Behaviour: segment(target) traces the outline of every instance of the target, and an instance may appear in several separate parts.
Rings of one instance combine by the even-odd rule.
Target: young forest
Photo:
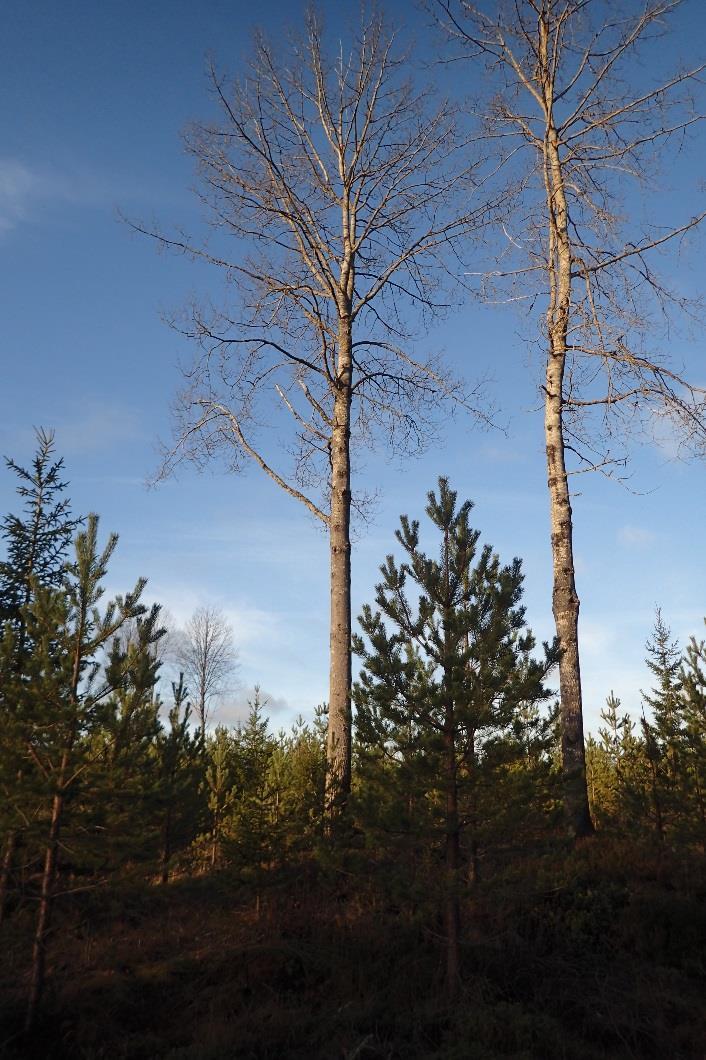
[[[219,596],[178,622],[152,593],[145,569],[120,586],[115,565],[131,533],[76,505],[71,482],[81,472],[52,423],[35,427],[30,461],[20,444],[4,458],[9,507],[0,520],[0,1057],[99,1060],[316,1060],[702,1058],[706,1055],[706,641],[698,627],[681,643],[664,603],[643,630],[644,664],[627,711],[607,683],[598,724],[585,713],[579,593],[592,594],[574,549],[582,475],[622,479],[630,453],[665,440],[698,463],[706,443],[706,394],[700,362],[677,356],[672,336],[688,325],[703,353],[702,292],[668,257],[699,241],[705,214],[674,195],[650,206],[659,171],[698,168],[706,65],[682,64],[663,43],[689,19],[689,0],[429,0],[413,8],[426,36],[417,56],[405,42],[405,5],[302,8],[285,36],[254,31],[240,66],[206,65],[212,113],[183,134],[206,227],[192,232],[168,197],[160,222],[122,215],[135,256],[158,250],[191,263],[202,292],[168,320],[193,357],[183,365],[156,485],[195,468],[219,472],[218,490],[238,491],[241,471],[262,479],[323,531],[328,562],[327,699],[282,727],[269,697],[256,684],[239,721],[222,720],[218,711],[238,687],[241,647]],[[378,555],[378,583],[362,588],[356,547],[375,518],[375,469],[383,459],[409,460],[435,445],[446,420],[504,432],[502,396],[488,394],[486,351],[474,347],[474,315],[480,309],[522,320],[515,374],[543,459],[547,583],[539,586],[554,628],[545,641],[530,629],[525,591],[535,573],[482,534],[484,501],[458,483],[459,453],[433,482],[407,477],[404,510]],[[452,310],[464,318],[460,356],[437,354],[433,330]],[[504,537],[523,545],[523,512],[517,509]],[[290,564],[305,563],[291,537],[284,546]]]

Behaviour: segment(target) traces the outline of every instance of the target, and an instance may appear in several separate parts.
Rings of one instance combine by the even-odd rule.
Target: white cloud
[[[41,179],[17,159],[0,159],[0,233],[10,231],[29,216],[32,200],[41,191]]]
[[[195,543],[208,548],[214,555],[221,551],[225,554],[230,553],[235,545],[246,551],[251,562],[291,567],[291,556],[289,548],[283,548],[283,542],[296,542],[298,562],[314,575],[327,553],[327,545],[324,536],[318,532],[318,526],[309,527],[296,520],[278,517],[275,524],[270,520],[253,515],[247,518],[220,522],[208,527],[195,523],[177,529],[176,534],[181,542],[190,544]],[[170,542],[176,539],[171,533]]]
[[[651,423],[653,442],[659,454],[670,462],[679,460],[684,455],[684,433],[669,415],[654,413]]]
[[[142,201],[182,202],[182,195],[177,196],[154,174],[139,174],[126,171],[119,173],[102,173],[91,166],[80,162],[71,170],[59,171],[30,165],[16,158],[0,158],[0,237],[24,223],[35,221],[42,209],[51,203],[62,203],[82,207],[112,207],[119,203]]]
[[[52,201],[89,204],[104,200],[109,189],[105,182],[88,174],[61,174],[29,166],[16,158],[0,158],[0,234],[8,232],[24,222],[35,221],[38,210],[45,204]]]
[[[582,669],[583,699],[586,731],[596,735],[601,724],[600,713],[605,706],[607,696],[613,692],[621,702],[621,713],[629,712],[635,722],[639,719],[642,705],[641,690],[650,688],[650,676],[645,666],[636,661],[625,663],[615,651],[604,660],[602,665],[596,660]]]
[[[655,539],[655,534],[647,528],[631,525],[625,525],[618,530],[618,539],[620,543],[629,546],[643,546],[651,544]]]
[[[150,583],[151,593],[168,611],[172,624],[179,627],[184,626],[198,607],[215,605],[222,608],[227,622],[232,626],[235,645],[240,649],[248,645],[260,643],[265,636],[272,636],[274,628],[280,621],[280,616],[272,612],[245,604],[225,605],[224,601],[214,600],[212,593],[202,593],[183,586],[162,585],[155,581]]]
[[[180,585],[164,577],[150,580],[147,596],[161,603],[168,611],[175,626],[182,627],[197,607],[209,604],[220,607],[233,630],[233,639],[238,655],[238,669],[232,690],[221,697],[222,706],[216,711],[216,721],[240,717],[238,711],[247,713],[246,703],[256,683],[267,689],[282,688],[287,697],[268,691],[262,693],[272,701],[267,713],[289,714],[290,721],[298,712],[310,716],[316,704],[327,698],[325,685],[327,634],[326,619],[321,617],[316,610],[286,611],[267,610],[253,605],[246,598],[234,601],[232,597],[228,600],[207,589],[193,588],[187,584]],[[301,641],[303,628],[311,633],[312,648],[303,652]],[[172,663],[165,670],[165,681],[173,680],[175,667]]]
[[[225,609],[226,618],[232,627],[235,643],[245,649],[255,645],[261,645],[268,642],[274,636],[281,640],[282,632],[280,628],[282,616],[266,610],[249,606],[242,606],[235,609],[229,608]]]
[[[607,650],[615,642],[615,631],[606,625],[587,619],[582,619],[579,628],[579,639],[581,651],[588,655],[601,658]]]
[[[255,686],[240,690],[226,699],[213,710],[211,721],[212,726],[218,724],[231,726],[247,719],[251,705],[255,697]],[[262,714],[271,721],[270,728],[276,730],[282,721],[286,723],[287,718],[281,719],[281,715],[291,713],[291,708],[287,699],[260,688],[260,701],[262,705]]]
[[[55,432],[55,452],[64,457],[82,456],[114,449],[129,442],[148,439],[150,433],[137,411],[124,404],[87,395],[80,404],[71,401],[59,408],[50,406],[47,402],[33,409],[32,418],[35,424]],[[6,421],[0,428],[0,452],[10,455],[20,463],[28,463],[36,448],[35,429],[24,423]],[[134,475],[113,476],[102,474],[99,481],[113,480],[116,484],[144,485],[145,480]],[[71,475],[72,481],[90,481],[92,476]]]
[[[578,553],[576,553],[574,559],[575,574],[581,576],[588,573],[590,570],[590,564],[584,556]]]
[[[238,653],[239,663],[252,669],[266,645],[270,654],[274,644],[281,651],[289,632],[281,614],[251,606],[245,603],[234,606],[214,597],[214,593],[204,593],[185,587],[151,580],[149,596],[160,602],[169,615],[169,624],[174,628],[183,628],[198,607],[214,605],[220,607],[233,632],[233,641]]]

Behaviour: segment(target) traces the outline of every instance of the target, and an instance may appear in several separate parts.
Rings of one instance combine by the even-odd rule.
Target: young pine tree
[[[73,533],[80,520],[72,519],[69,500],[63,495],[67,485],[62,479],[63,459],[54,460],[54,434],[41,428],[36,433],[37,447],[30,469],[23,468],[12,459],[6,458],[6,466],[20,479],[16,491],[23,502],[22,514],[8,514],[0,525],[0,537],[4,542],[5,557],[0,563],[0,640],[7,623],[10,627],[4,651],[6,672],[9,667],[15,677],[22,674],[27,655],[31,652],[24,615],[36,587],[56,588],[61,585],[68,547]],[[0,835],[4,836],[2,856],[0,863],[0,923],[4,917],[11,874],[17,848],[22,840],[23,824],[18,799],[22,783],[21,763],[9,737],[12,730],[11,716],[17,707],[11,692],[13,682],[7,672],[0,682],[0,720],[4,735],[0,757],[0,782],[4,806],[0,813]]]
[[[179,673],[179,683],[172,682],[173,704],[168,716],[168,724],[160,728],[154,749],[158,768],[161,809],[161,836],[159,869],[160,883],[167,884],[173,856],[189,844],[198,833],[202,815],[201,795],[204,761],[204,745],[200,727],[193,733],[190,727],[191,710],[183,673]]]
[[[37,447],[30,469],[23,468],[10,458],[6,458],[6,466],[20,479],[16,491],[23,501],[24,512],[20,515],[8,514],[1,523],[0,536],[4,540],[6,556],[0,563],[0,625],[10,621],[20,632],[15,646],[21,651],[24,644],[22,610],[31,600],[34,584],[56,589],[61,585],[68,548],[73,534],[80,521],[71,516],[70,501],[63,495],[68,483],[62,479],[63,459],[54,460],[54,433],[40,428],[36,431]]]
[[[587,764],[591,809],[598,828],[635,834],[642,832],[651,815],[649,765],[644,742],[635,734],[635,726],[628,713],[620,713],[621,700],[611,691],[600,714],[602,723],[598,731],[598,742],[591,737],[587,746]]]
[[[648,693],[642,692],[643,701],[650,714],[642,719],[646,758],[649,767],[652,814],[660,841],[682,841],[690,830],[687,820],[693,816],[686,716],[688,698],[698,689],[698,646],[693,639],[684,658],[658,608],[652,637],[647,642],[647,665],[654,679],[653,689]]]
[[[268,719],[264,714],[265,703],[261,697],[260,690],[256,685],[254,697],[249,703],[249,716],[235,733],[237,762],[238,792],[233,808],[232,827],[232,850],[235,862],[245,876],[252,879],[256,893],[256,905],[259,912],[264,872],[277,850],[277,804],[272,767],[276,743],[269,731]]]
[[[686,840],[699,845],[706,854],[706,642],[697,640],[692,636],[688,644],[680,673],[683,697],[682,761],[685,820]]]
[[[272,811],[273,836],[279,857],[284,860],[312,847],[324,830],[324,810],[326,767],[326,721],[320,708],[311,726],[299,716],[288,733],[281,732],[273,744],[268,773]]]
[[[390,554],[381,568],[382,581],[377,587],[376,610],[366,605],[359,620],[364,636],[355,637],[355,649],[363,664],[355,695],[358,740],[384,774],[381,827],[389,833],[414,829],[442,837],[445,869],[444,919],[447,943],[447,984],[453,997],[459,977],[460,896],[464,864],[463,835],[478,825],[488,799],[502,799],[500,780],[508,767],[509,736],[521,709],[549,698],[544,682],[560,658],[557,644],[545,645],[542,660],[532,658],[535,641],[525,624],[521,563],[519,559],[504,567],[489,545],[478,548],[479,532],[470,528],[471,501],[457,506],[457,495],[441,477],[437,493],[429,492],[426,513],[441,540],[438,560],[421,551],[419,523],[403,515],[396,536],[406,556],[400,565]],[[518,759],[525,751],[522,738],[513,742]],[[470,835],[471,848],[478,837]]]
[[[43,987],[46,946],[57,879],[61,832],[66,822],[68,801],[90,765],[92,737],[102,720],[103,706],[115,688],[116,672],[109,681],[102,667],[102,652],[127,620],[142,618],[155,637],[154,618],[139,601],[145,584],[141,578],[132,592],[107,604],[102,613],[99,606],[110,559],[117,543],[117,535],[111,535],[102,551],[98,545],[98,516],[90,515],[85,529],[76,536],[74,561],[67,566],[61,590],[33,585],[33,601],[22,610],[22,621],[33,646],[21,678],[12,672],[13,637],[5,637],[1,665],[5,668],[16,707],[13,718],[14,744],[22,749],[32,805],[43,804],[38,837],[43,859],[26,1024],[29,1031],[34,1023]]]
[[[648,693],[642,692],[642,699],[652,712],[652,722],[660,747],[664,752],[667,775],[675,778],[678,771],[678,748],[680,737],[682,705],[681,690],[681,673],[682,655],[677,641],[672,639],[671,631],[662,618],[661,610],[657,609],[653,633],[646,645],[647,654],[646,663],[654,679],[654,688]]]
[[[89,751],[92,762],[84,774],[82,798],[87,819],[93,822],[94,828],[87,827],[91,838],[88,858],[105,870],[114,871],[125,863],[154,865],[158,847],[160,790],[153,768],[155,743],[160,729],[159,715],[160,701],[155,691],[160,663],[155,649],[164,632],[159,626],[160,606],[154,604],[150,610],[130,623],[129,636],[115,636],[108,650],[103,676],[105,687],[111,690],[103,703]]]
[[[205,786],[209,819],[208,835],[204,837],[208,850],[208,860],[212,869],[222,866],[224,851],[224,841],[229,832],[236,793],[237,773],[237,763],[235,742],[233,734],[223,726],[217,726],[213,733],[206,741],[206,755]]]

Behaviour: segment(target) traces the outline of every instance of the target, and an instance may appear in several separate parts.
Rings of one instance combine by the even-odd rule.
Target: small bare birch
[[[659,429],[665,420],[677,427],[681,443],[702,448],[706,428],[704,391],[688,381],[670,357],[671,341],[663,325],[676,309],[682,315],[698,308],[670,288],[653,269],[654,252],[686,237],[705,216],[684,216],[674,225],[645,221],[638,192],[649,190],[657,161],[673,161],[701,119],[690,98],[704,67],[674,71],[659,79],[637,63],[663,32],[665,22],[680,5],[680,0],[647,0],[643,3],[594,0],[502,0],[476,4],[462,0],[435,0],[432,9],[463,57],[486,64],[482,83],[491,85],[484,128],[518,182],[501,227],[501,247],[495,268],[476,273],[486,294],[496,298],[500,283],[507,298],[544,309],[542,332],[546,350],[543,395],[553,566],[553,612],[563,651],[560,669],[562,746],[567,818],[575,836],[592,833],[586,783],[578,629],[579,601],[575,584],[570,474],[596,468],[610,475],[624,459],[625,430],[637,427]]]
[[[236,308],[227,311],[193,305],[179,326],[202,347],[178,406],[177,440],[165,468],[184,458],[202,462],[223,451],[234,471],[250,460],[327,528],[330,544],[330,677],[328,739],[329,803],[344,802],[351,784],[351,508],[360,508],[364,497],[351,491],[351,462],[382,437],[400,454],[422,450],[433,436],[435,406],[450,398],[477,412],[474,393],[466,393],[433,356],[413,354],[412,333],[442,309],[442,284],[449,274],[449,258],[468,246],[470,233],[486,223],[491,209],[482,189],[480,166],[469,165],[450,105],[433,106],[428,93],[407,79],[408,62],[378,15],[364,16],[350,48],[340,42],[329,59],[319,18],[309,13],[304,39],[292,41],[288,53],[275,53],[264,37],[255,36],[248,73],[233,84],[211,69],[211,82],[221,121],[193,127],[186,140],[200,173],[200,196],[214,226],[208,245],[196,247],[186,237],[169,239],[151,231],[165,245],[221,268]],[[289,438],[290,470],[279,470],[270,454],[272,438]]]
[[[233,641],[233,631],[221,610],[213,606],[199,607],[189,620],[173,648],[175,657],[186,678],[194,700],[194,704],[201,731],[204,737],[213,699],[224,693],[235,676],[238,667],[237,654]]]

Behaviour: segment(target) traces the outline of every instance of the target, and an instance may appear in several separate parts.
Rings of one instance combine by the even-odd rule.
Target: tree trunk
[[[468,877],[469,882],[472,886],[476,886],[480,880],[479,846],[477,837],[478,829],[477,770],[475,731],[474,728],[470,734],[468,753],[468,768],[470,775],[469,807],[470,811],[469,829],[470,835],[470,857]],[[469,647],[469,637],[466,633],[466,646]]]
[[[589,808],[586,773],[578,635],[579,600],[575,584],[572,513],[565,461],[565,446],[563,428],[564,394],[563,390],[567,351],[567,335],[571,302],[571,251],[568,215],[558,137],[553,121],[552,104],[553,84],[548,73],[545,88],[547,127],[544,151],[549,230],[550,298],[547,313],[547,325],[549,344],[545,384],[545,438],[550,506],[552,559],[553,563],[553,613],[562,651],[560,662],[561,738],[565,814],[570,830],[576,838],[590,835],[594,831]]]
[[[163,837],[161,859],[161,864],[160,881],[162,885],[167,885],[169,876],[169,864],[171,856],[171,828],[172,806],[170,800],[165,815],[163,829]]]
[[[200,690],[197,711],[199,719],[199,725],[202,739],[205,743],[206,737],[206,699],[205,692],[202,687]]]
[[[706,807],[703,792],[703,788],[700,779],[700,773],[698,763],[695,768],[695,789],[697,797],[697,803],[699,810],[699,814],[701,826],[701,840],[702,850],[706,855]]]
[[[215,869],[217,863],[220,843],[220,814],[217,809],[214,816],[213,830],[212,828],[211,861],[211,868]]]
[[[564,457],[560,394],[563,383],[563,359],[551,353],[548,361],[545,412],[546,449],[550,500],[551,538],[553,569],[553,613],[562,651],[559,668],[561,705],[560,709],[562,761],[564,780],[564,799],[566,818],[573,833],[577,838],[593,834],[593,827],[589,810],[586,771],[578,635],[579,600],[575,585],[574,572],[572,515]]]
[[[43,989],[45,968],[46,942],[51,916],[58,855],[58,844],[64,804],[63,780],[68,764],[68,752],[66,752],[62,764],[59,785],[52,803],[52,812],[50,828],[45,855],[39,909],[34,939],[30,985],[24,1031],[29,1032],[33,1029]]]
[[[28,1000],[25,1023],[25,1033],[30,1033],[34,1026],[44,984],[46,941],[51,918],[58,859],[59,838],[67,789],[69,769],[74,744],[78,729],[78,711],[79,707],[78,690],[84,656],[84,642],[88,607],[86,594],[82,596],[75,637],[70,694],[70,703],[73,709],[73,715],[70,719],[66,742],[62,754],[52,806],[50,827],[45,854],[39,908],[34,940]]]
[[[9,883],[17,840],[18,835],[16,830],[11,830],[7,835],[0,873],[0,925],[5,917],[6,906],[9,888]]]
[[[352,362],[352,330],[350,317],[343,316],[339,323],[338,361],[331,450],[330,574],[330,678],[327,747],[327,807],[334,812],[343,808],[350,792],[351,778],[351,567],[350,522],[351,493],[350,484],[350,433]]]
[[[660,844],[664,844],[664,828],[661,803],[658,786],[656,766],[651,756],[650,757],[651,784],[652,788],[653,804],[655,819],[655,826],[658,840]]]
[[[453,728],[453,708],[449,708],[449,719],[445,736],[446,748],[446,819],[445,856],[446,876],[445,927],[447,943],[446,956],[446,975],[447,995],[449,1002],[453,1003],[457,995],[460,973],[460,957],[459,953],[460,931],[459,875],[460,869],[460,849],[455,746]]]

